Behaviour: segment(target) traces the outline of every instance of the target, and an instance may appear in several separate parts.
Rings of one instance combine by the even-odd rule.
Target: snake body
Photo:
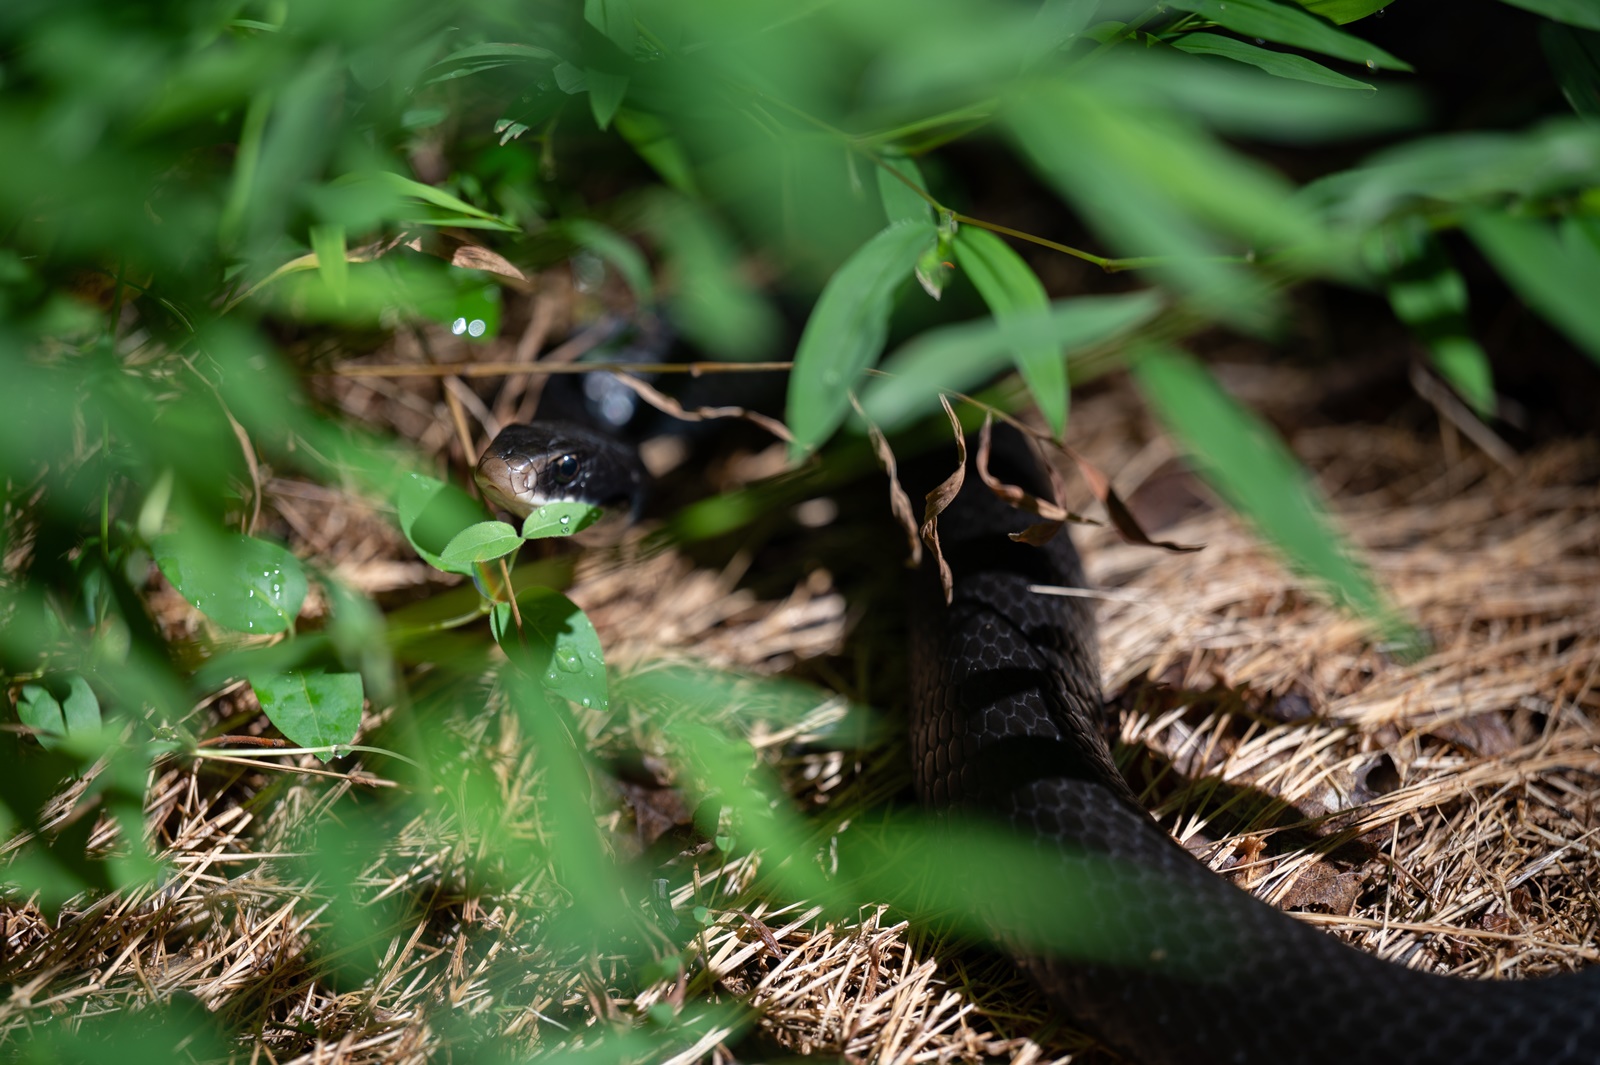
[[[1078,555],[1064,533],[1038,549],[1006,539],[1030,520],[996,499],[969,469],[964,488],[940,519],[940,538],[955,581],[948,610],[926,602],[913,611],[911,734],[915,788],[928,806],[999,820],[1060,861],[1061,879],[1036,884],[1042,906],[1071,906],[1102,940],[1118,944],[1114,958],[1040,956],[1023,950],[1018,959],[1054,1001],[1110,1046],[1144,1065],[1283,1062],[1600,1063],[1600,967],[1553,978],[1507,981],[1457,979],[1406,969],[1347,946],[1227,883],[1177,845],[1138,805],[1105,744],[1093,616],[1085,600],[1030,593],[1030,584],[1084,586]],[[1038,490],[1038,466],[1015,442],[990,468],[1003,479]],[[1004,943],[1025,941],[1025,917],[993,911],[986,916]],[[1112,875],[1085,886],[1084,866]]]
[[[1413,971],[1355,950],[1250,896],[1219,877],[1174,843],[1137,803],[1107,747],[1092,614],[1085,600],[1040,596],[1029,585],[1084,585],[1079,557],[1064,533],[1037,549],[1007,539],[1028,521],[989,493],[969,468],[966,485],[940,519],[940,538],[955,581],[949,607],[930,577],[912,613],[910,734],[915,790],[934,809],[998,821],[1025,837],[1060,867],[1061,876],[1027,884],[1042,906],[1069,908],[1115,951],[1099,957],[1042,954],[1027,948],[1029,907],[994,907],[984,916],[1052,1000],[1104,1042],[1143,1065],[1306,1062],[1525,1063],[1600,1063],[1600,967],[1561,977],[1520,981],[1473,981]],[[636,493],[642,476],[632,449],[590,429],[537,425],[509,427],[484,454],[477,476],[490,495],[521,514],[555,496],[604,503]],[[1002,478],[1037,491],[1040,471],[1019,437],[1003,440],[989,467]]]

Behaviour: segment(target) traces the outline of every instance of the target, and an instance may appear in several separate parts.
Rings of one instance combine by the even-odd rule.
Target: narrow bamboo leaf
[[[1194,54],[1209,54],[1254,66],[1276,77],[1339,88],[1376,91],[1375,86],[1340,74],[1300,55],[1270,50],[1217,34],[1207,33],[1190,33],[1172,42],[1175,48]]]
[[[901,177],[926,191],[926,184],[915,161],[909,158],[892,157],[885,160],[883,165],[876,168],[880,198],[888,222],[909,221],[929,222],[933,220],[932,206],[904,183]],[[891,168],[901,176],[896,177]]]
[[[1260,38],[1369,66],[1410,72],[1412,67],[1379,47],[1338,29],[1293,3],[1279,3],[1274,0],[1170,0],[1171,7],[1193,12],[1246,37]]]
[[[780,330],[776,309],[741,274],[738,245],[713,216],[693,199],[661,190],[646,200],[645,223],[664,253],[673,285],[667,308],[673,320],[692,340],[726,360],[751,360],[770,351]]]
[[[787,420],[795,438],[792,450],[800,454],[821,444],[842,421],[849,404],[848,392],[881,354],[895,291],[912,271],[924,249],[936,240],[937,231],[930,222],[901,221],[891,224],[858,249],[830,278],[812,311],[798,345],[788,393]]]
[[[1380,624],[1389,635],[1400,636],[1405,630],[1366,571],[1332,527],[1306,475],[1279,438],[1257,416],[1234,401],[1201,364],[1185,354],[1165,349],[1149,349],[1138,355],[1132,369],[1141,392],[1167,428],[1194,458],[1199,472],[1230,504],[1246,516],[1304,572],[1325,582],[1338,598]]]
[[[1387,278],[1386,293],[1397,316],[1428,346],[1432,362],[1454,389],[1481,417],[1492,417],[1497,407],[1488,357],[1472,338],[1467,316],[1468,297],[1466,284],[1424,222],[1415,216],[1408,216],[1379,231],[1369,252],[1369,265]]]
[[[637,35],[634,12],[630,0],[584,0],[584,12],[585,20],[608,37],[624,55],[630,55],[633,51]]]
[[[1568,336],[1600,363],[1600,283],[1600,249],[1579,224],[1570,223],[1560,237],[1552,227],[1537,219],[1513,217],[1503,213],[1483,211],[1467,216],[1466,231],[1527,303]]]
[[[1307,10],[1336,24],[1344,24],[1364,18],[1389,6],[1399,0],[1296,0]]]
[[[359,726],[364,697],[361,676],[356,673],[327,673],[319,671],[292,671],[284,673],[250,678],[250,682],[267,717],[294,744],[304,747],[327,747],[353,742]],[[318,755],[325,763],[335,756],[330,752]]]
[[[964,269],[995,317],[1003,325],[1043,316],[1050,305],[1044,287],[1032,270],[1010,246],[988,231],[967,226],[955,235],[957,263]],[[1046,343],[1023,343],[1011,352],[1037,406],[1055,435],[1060,438],[1065,429],[1069,397],[1065,366],[1059,346]]]
[[[1540,27],[1540,43],[1568,102],[1579,115],[1589,119],[1600,119],[1600,34],[1590,31],[1575,29],[1549,21]]]
[[[1099,0],[1044,0],[1035,16],[1024,56],[1023,68],[1032,67],[1054,52],[1078,38],[1093,18],[1099,6]]]
[[[1551,19],[1592,30],[1600,30],[1600,6],[1592,0],[1501,0],[1506,3],[1523,8]]]
[[[1016,345],[1047,345],[1069,358],[1073,353],[1111,340],[1153,318],[1163,304],[1154,290],[1116,296],[1081,297],[1052,304],[1047,319],[1021,320],[1009,328],[990,318],[925,331],[893,352],[882,365],[887,375],[867,382],[861,400],[866,416],[883,429],[894,429],[935,410],[938,392],[967,392],[1005,367]]]
[[[336,301],[343,303],[347,300],[349,285],[349,265],[347,255],[345,227],[334,225],[311,226],[310,235],[312,249],[316,256],[321,277]]]
[[[486,43],[461,49],[438,61],[430,70],[434,72],[428,83],[457,78],[516,63],[535,62],[551,64],[559,61],[559,57],[546,49],[523,44],[505,43]]]
[[[339,178],[333,184],[340,187],[370,185],[406,200],[442,209],[446,214],[438,215],[425,210],[409,212],[411,216],[395,219],[433,225],[458,225],[474,228],[489,228],[518,233],[518,227],[507,222],[497,216],[473,206],[447,192],[388,171],[368,171]]]
[[[521,546],[522,538],[510,524],[499,521],[487,521],[471,525],[454,536],[440,554],[443,562],[452,569],[470,568],[473,564],[491,561],[512,553]]]

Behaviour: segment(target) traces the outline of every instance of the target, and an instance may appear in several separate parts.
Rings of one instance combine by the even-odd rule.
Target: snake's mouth
[[[475,479],[486,498],[511,513],[525,517],[538,505],[533,496],[530,479],[526,474],[527,461],[523,460],[517,462],[518,469],[514,470],[508,461],[490,452],[483,455],[476,468]]]

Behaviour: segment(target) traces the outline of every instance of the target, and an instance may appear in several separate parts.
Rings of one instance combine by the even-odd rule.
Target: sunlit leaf
[[[304,747],[327,747],[351,743],[358,729],[363,705],[363,688],[360,674],[313,671],[294,671],[268,676],[252,676],[250,681],[265,714],[277,729],[294,744]],[[324,761],[330,761],[335,754],[328,752],[318,755]]]
[[[150,546],[161,571],[184,598],[218,624],[236,631],[263,635],[284,632],[297,617],[309,589],[301,562],[292,554],[277,544],[246,536],[181,532],[159,536]]]
[[[1299,569],[1322,582],[1339,599],[1376,622],[1392,637],[1406,631],[1369,575],[1331,525],[1305,473],[1273,431],[1254,414],[1231,399],[1202,365],[1183,353],[1164,349],[1148,349],[1139,354],[1132,366],[1138,386],[1155,413],[1196,462],[1198,472],[1238,510],[1249,518]]]
[[[1019,317],[1006,324],[989,319],[927,330],[889,355],[882,366],[887,376],[869,381],[862,393],[863,410],[873,422],[888,431],[935,410],[938,392],[967,392],[1010,364],[1017,346],[1044,346],[1066,358],[1076,351],[1108,341],[1151,319],[1162,305],[1156,292],[1146,291],[1121,296],[1083,297],[1054,303],[1044,317]]]
[[[968,226],[957,233],[954,243],[957,260],[999,323],[1007,325],[1044,316],[1049,303],[1043,284],[1015,251],[992,233]],[[1065,430],[1068,402],[1068,390],[1065,367],[1060,349],[1054,345],[1026,343],[1015,347],[1011,352],[1037,406],[1055,435],[1060,436]]]
[[[310,233],[312,249],[317,258],[318,268],[327,287],[339,302],[344,302],[348,294],[349,267],[344,228],[340,226],[312,226]]]
[[[1277,77],[1340,88],[1376,91],[1375,86],[1343,75],[1297,54],[1275,51],[1213,33],[1190,33],[1172,41],[1174,47],[1192,54],[1208,54],[1251,65]]]
[[[551,502],[535,508],[524,520],[521,530],[521,537],[528,539],[569,536],[590,526],[604,516],[604,508],[580,502]]]
[[[1274,0],[1170,0],[1172,6],[1180,10],[1191,11],[1246,37],[1259,38],[1327,55],[1372,67],[1409,71],[1410,65],[1372,44],[1336,28],[1293,3],[1281,3]]]
[[[475,564],[490,561],[512,553],[521,547],[522,538],[511,525],[500,521],[487,521],[471,525],[454,536],[439,555],[446,566],[459,572]]]
[[[465,529],[485,520],[482,507],[467,494],[454,486],[420,474],[408,473],[401,477],[396,487],[395,502],[401,531],[423,559],[439,569],[471,576],[476,570],[472,563],[448,561],[442,556],[452,540]]]
[[[609,705],[608,682],[600,640],[587,616],[569,598],[550,588],[528,588],[516,596],[522,627],[516,630],[508,604],[497,604],[497,639],[515,661],[526,664],[530,674],[548,690],[587,709],[605,710]]]
[[[937,238],[936,228],[928,221],[902,221],[891,224],[856,251],[831,277],[812,310],[796,351],[789,389],[786,419],[795,438],[792,451],[805,451],[823,442],[842,421],[849,404],[848,392],[880,355],[885,341],[894,293],[915,267],[919,255]]]

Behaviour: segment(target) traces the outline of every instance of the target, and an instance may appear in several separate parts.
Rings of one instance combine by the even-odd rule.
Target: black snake
[[[1406,969],[1349,947],[1227,883],[1173,842],[1137,803],[1106,746],[1092,611],[1083,600],[1030,593],[1029,585],[1084,585],[1078,556],[1065,534],[1038,548],[1009,541],[1029,520],[994,497],[969,470],[966,486],[940,518],[940,539],[955,580],[948,609],[930,578],[912,614],[911,742],[915,788],[928,806],[1007,822],[1060,864],[1062,877],[1031,884],[1043,906],[1070,906],[1117,947],[1114,959],[1034,955],[1018,947],[1020,963],[1070,1016],[1130,1059],[1150,1065],[1226,1062],[1600,1063],[1600,966],[1565,976],[1517,982],[1457,979]],[[517,426],[502,432],[480,462],[479,478],[493,498],[524,513],[546,497],[570,498],[583,479],[597,503],[624,498],[640,484],[637,460],[628,449],[588,430]],[[989,468],[1004,480],[1037,489],[1040,478],[1032,456],[1016,440],[998,450]],[[985,915],[1002,943],[1025,941],[1027,918],[996,908]],[[1084,864],[1113,874],[1084,887]]]

